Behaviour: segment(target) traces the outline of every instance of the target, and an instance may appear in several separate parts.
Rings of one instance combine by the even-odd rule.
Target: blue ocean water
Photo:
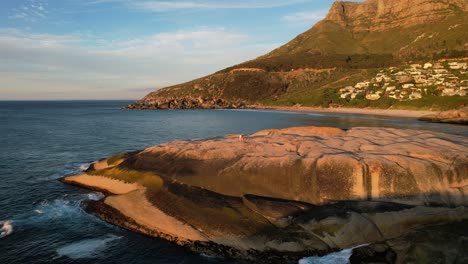
[[[337,114],[315,114],[260,111],[201,110],[185,111],[155,111],[121,110],[120,106],[128,104],[124,101],[59,101],[53,102],[0,102],[0,263],[170,263],[241,263],[192,254],[165,241],[133,233],[105,223],[95,217],[84,212],[81,206],[83,201],[100,198],[102,194],[62,184],[57,179],[64,176],[78,173],[86,168],[91,161],[119,153],[140,149],[157,144],[180,139],[217,137],[232,133],[250,133],[263,129],[310,125],[346,128],[358,126],[381,126],[430,130],[468,136],[468,127],[453,125],[432,124],[419,122],[412,118],[399,118],[376,116]],[[316,258],[310,258],[301,263],[319,263]],[[323,257],[320,263],[327,263]]]

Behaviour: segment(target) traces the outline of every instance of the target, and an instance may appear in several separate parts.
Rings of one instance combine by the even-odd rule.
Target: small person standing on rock
[[[239,142],[244,143],[245,143],[245,135],[241,134],[240,136],[239,134]]]

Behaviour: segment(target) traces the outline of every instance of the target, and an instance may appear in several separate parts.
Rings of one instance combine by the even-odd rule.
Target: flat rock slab
[[[322,204],[332,200],[355,199],[383,200],[413,204],[436,204],[454,206],[468,203],[466,195],[468,183],[468,138],[427,131],[405,130],[386,128],[355,128],[345,131],[336,128],[301,127],[276,130],[265,130],[245,137],[245,142],[240,142],[237,134],[218,139],[179,141],[148,148],[127,158],[120,166],[135,170],[151,171],[160,176],[227,195],[239,197],[248,194]]]
[[[166,239],[197,252],[232,258],[241,258],[261,263],[283,263],[314,255],[374,242],[396,239],[411,231],[428,225],[466,221],[468,217],[467,205],[468,179],[468,139],[464,137],[424,131],[383,128],[355,128],[345,131],[337,128],[297,127],[296,128],[265,130],[240,139],[238,134],[215,139],[178,141],[151,147],[141,151],[121,154],[98,162],[83,175],[67,177],[64,182],[93,189],[103,190],[112,195],[99,202],[90,203],[90,211],[109,222],[141,233]],[[392,258],[396,249],[374,248],[362,253],[360,257]]]

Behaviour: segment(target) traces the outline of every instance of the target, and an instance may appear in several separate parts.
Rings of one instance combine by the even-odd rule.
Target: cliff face
[[[383,31],[398,27],[404,27],[404,28],[439,20],[451,15],[455,10],[467,12],[467,5],[465,0],[447,0],[443,1],[423,0],[369,0],[361,3],[351,2],[335,2],[332,6],[325,20],[334,22],[353,31]]]
[[[442,58],[453,58],[468,57],[468,17],[466,0],[368,0],[364,2],[335,2],[325,18],[307,31],[301,34],[286,44],[261,57],[227,68],[216,73],[193,81],[159,90],[149,94],[140,102],[129,108],[157,109],[178,108],[211,108],[240,106],[244,103],[273,102],[280,98],[282,102],[297,101],[298,95],[311,106],[325,105],[327,101],[327,88],[336,88],[334,83],[352,78],[367,78],[370,70],[391,66],[397,66],[404,62],[435,60]],[[210,104],[196,103],[201,96],[202,101],[216,102],[220,99],[224,100],[224,104],[214,103]]]
[[[412,59],[416,57],[431,58],[438,53],[454,50],[467,50],[467,39],[465,35],[468,29],[468,21],[466,17],[467,7],[467,1],[461,0],[370,0],[362,2],[334,2],[326,18],[290,42],[268,54],[264,58],[272,58],[293,53],[302,54],[306,53],[337,54],[387,54],[402,59],[403,61]]]

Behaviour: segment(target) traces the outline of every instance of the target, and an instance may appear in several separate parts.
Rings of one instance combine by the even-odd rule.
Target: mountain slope
[[[297,103],[308,105],[328,105],[331,101],[326,98],[331,89],[365,79],[375,74],[377,69],[412,61],[421,62],[443,58],[455,58],[468,57],[468,9],[466,0],[368,0],[364,2],[334,2],[326,18],[285,45],[263,56],[220,71],[212,75],[186,83],[162,89],[149,94],[131,107],[142,108],[190,108],[235,107],[241,106],[240,102],[255,103],[280,104],[285,105]]]
[[[468,27],[467,0],[388,0],[369,0],[361,3],[349,2],[335,2],[324,20],[320,21],[313,27],[290,42],[264,56],[236,67],[259,66],[265,65],[282,70],[289,70],[288,66],[296,62],[295,66],[324,67],[337,66],[374,67],[400,60],[419,59],[428,59],[451,56],[462,56],[467,54],[467,37]],[[346,61],[347,55],[354,56],[363,61]],[[281,66],[282,59],[291,61]],[[369,56],[373,58],[363,60]]]

